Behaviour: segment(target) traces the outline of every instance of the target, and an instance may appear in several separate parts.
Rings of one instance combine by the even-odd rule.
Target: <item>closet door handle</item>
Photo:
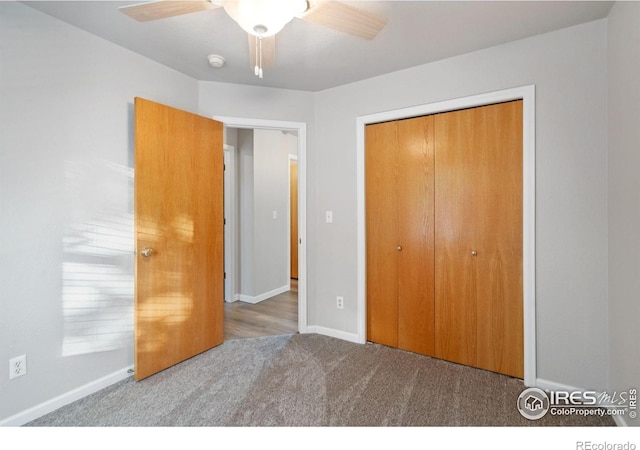
[[[402,251],[402,246],[397,246],[397,250],[400,251]]]
[[[471,251],[471,255],[475,257],[476,255],[477,257],[477,251],[473,250]]]

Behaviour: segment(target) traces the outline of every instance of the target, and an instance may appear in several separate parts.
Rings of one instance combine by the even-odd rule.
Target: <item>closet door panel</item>
[[[476,366],[477,345],[476,338],[478,326],[476,310],[477,283],[476,260],[472,254],[476,245],[474,185],[478,160],[474,145],[474,131],[473,111],[461,110],[434,116],[435,152],[435,253],[436,257],[435,274],[435,346],[437,357],[467,365]]]
[[[522,240],[522,102],[518,101],[366,126],[366,138],[367,306],[367,338],[374,342],[518,377],[523,377]]]
[[[476,225],[478,232],[477,255],[478,273],[478,350],[477,361],[478,367],[522,378],[524,372],[522,251],[522,101],[516,101],[478,108],[474,110],[477,127],[477,143],[482,149],[482,163],[478,171],[476,197]]]
[[[396,209],[398,166],[397,160],[398,146],[397,125],[393,122],[369,125],[366,128],[366,153],[365,157],[366,235],[367,256],[366,260],[367,304],[367,340],[385,345],[398,347],[398,316],[397,281],[398,277],[397,254],[398,218]]]
[[[433,117],[428,116],[398,121],[399,175],[397,182],[398,189],[397,208],[399,232],[397,245],[398,253],[398,322],[398,348],[427,355],[434,355],[434,243],[434,229],[433,225],[434,205]]]

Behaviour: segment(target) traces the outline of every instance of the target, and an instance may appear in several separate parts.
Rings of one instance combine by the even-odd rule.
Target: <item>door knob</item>
[[[140,252],[143,257],[149,257],[152,255],[153,251],[153,249],[151,248],[145,248]]]
[[[398,246],[397,249],[398,251],[402,251],[402,246]]]
[[[471,251],[471,255],[475,257],[476,255],[477,257],[477,251],[473,250]]]

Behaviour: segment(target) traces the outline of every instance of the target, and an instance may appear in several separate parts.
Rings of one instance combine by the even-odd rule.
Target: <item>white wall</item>
[[[607,237],[606,174],[606,19],[320,92],[316,96],[316,150],[308,158],[309,178],[316,182],[315,206],[310,209],[310,234],[314,239],[308,255],[315,264],[315,295],[309,303],[309,323],[351,334],[357,333],[356,280],[356,117],[369,114],[531,84],[536,84],[536,223],[537,353],[539,378],[576,387],[602,389],[607,386]],[[325,224],[322,219],[325,209],[334,211],[334,224]],[[345,310],[336,310],[335,295],[344,295]]]
[[[290,227],[288,212],[289,208],[289,185],[288,172],[289,166],[288,153],[296,154],[297,137],[275,130],[264,130],[256,129],[254,133],[254,236],[255,260],[254,275],[256,295],[264,294],[288,287],[290,282],[288,231]]]
[[[133,245],[132,211],[132,103],[136,95],[188,110],[198,110],[198,83],[194,80],[16,2],[0,2],[0,195],[0,360],[4,369],[0,378],[0,421],[25,410],[132,365]],[[29,374],[9,382],[5,372],[8,359],[26,353]],[[109,239],[103,231],[118,233]],[[86,275],[90,281],[78,281]]]
[[[199,86],[199,113],[209,117],[219,116],[284,121],[305,122],[312,125],[314,118],[314,95],[310,92],[252,86],[246,86],[221,83],[200,81]],[[308,137],[314,130],[308,130]],[[313,136],[308,140],[313,143]]]
[[[240,164],[240,248],[241,270],[239,274],[241,281],[240,299],[249,302],[258,302],[289,288],[289,225],[288,216],[289,204],[288,155],[297,153],[297,137],[277,130],[251,129],[238,129]]]
[[[637,75],[640,71],[640,2],[617,2],[608,17],[608,178],[609,252],[609,351],[610,391],[626,391],[631,388],[640,389],[640,185],[640,130],[638,121],[640,117],[640,86]],[[640,425],[640,419],[624,418],[628,424]]]
[[[237,131],[238,141],[239,169],[237,183],[240,195],[239,213],[237,222],[239,230],[239,251],[240,271],[236,276],[240,281],[239,295],[252,297],[255,295],[254,280],[254,267],[255,263],[254,248],[254,154],[254,130],[242,129]]]

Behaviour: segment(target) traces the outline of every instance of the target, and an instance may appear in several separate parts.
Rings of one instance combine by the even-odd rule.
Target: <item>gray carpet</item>
[[[304,334],[233,340],[140,382],[127,379],[31,422],[27,426],[43,427],[120,426],[195,426],[210,427],[233,426],[479,426],[615,426],[610,418],[548,415],[536,422],[522,418],[516,408],[516,400],[525,387],[520,380],[374,344],[360,345],[320,335]]]

